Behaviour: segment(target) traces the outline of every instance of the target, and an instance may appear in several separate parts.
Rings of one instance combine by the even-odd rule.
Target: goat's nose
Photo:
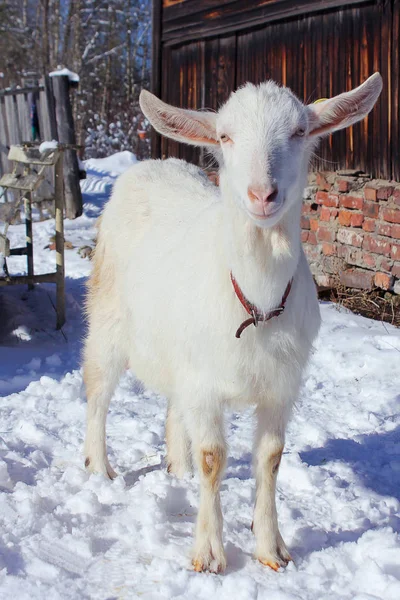
[[[259,202],[264,205],[271,203],[275,201],[278,195],[278,188],[276,184],[272,184],[269,186],[264,188],[248,187],[248,196],[251,202]]]

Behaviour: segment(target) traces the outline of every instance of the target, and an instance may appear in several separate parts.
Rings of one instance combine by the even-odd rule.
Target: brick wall
[[[339,282],[348,287],[366,289],[376,287],[400,293],[400,183],[381,180],[373,180],[354,171],[340,171],[336,173],[312,173],[309,177],[309,185],[305,190],[301,224],[303,245],[314,276],[318,284],[329,286]]]
[[[372,180],[369,176],[353,171],[310,173],[308,186],[305,190],[301,222],[303,246],[316,282],[322,286],[333,286],[339,283],[351,288],[370,289],[376,287],[400,294],[400,183],[383,180]],[[210,170],[207,175],[218,186],[218,173]]]

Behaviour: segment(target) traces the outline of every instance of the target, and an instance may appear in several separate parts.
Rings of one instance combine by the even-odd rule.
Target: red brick
[[[348,210],[339,210],[339,223],[344,226],[349,227],[351,223],[352,212]]]
[[[377,191],[377,199],[380,200],[386,200],[392,195],[394,188],[393,186],[380,186]]]
[[[375,274],[374,281],[375,285],[380,288],[387,290],[391,287],[392,280],[392,276],[385,273],[383,273],[379,272]]]
[[[364,215],[371,218],[377,218],[379,213],[379,204],[378,204],[371,202],[365,202],[364,204],[363,211]]]
[[[371,232],[375,231],[375,223],[376,223],[374,219],[367,219],[369,218],[365,219],[364,220],[362,227],[364,231]]]
[[[301,240],[304,244],[305,241],[306,243],[308,239],[309,232],[305,230],[304,230],[302,231],[301,232]]]
[[[317,173],[316,179],[316,183],[320,190],[327,191],[331,190],[331,185],[326,178],[322,173]]]
[[[374,255],[367,253],[364,252],[362,255],[362,259],[366,266],[371,268],[375,268],[376,266],[376,259]]]
[[[379,269],[385,271],[390,272],[392,269],[393,262],[391,260],[384,257],[381,257],[379,263]]]
[[[345,244],[357,247],[361,247],[363,240],[363,234],[360,232],[356,232],[352,230],[339,229],[337,235],[337,240],[342,243]]]
[[[400,262],[395,262],[392,268],[392,273],[395,277],[400,278]]]
[[[319,262],[321,259],[321,253],[319,247],[314,245],[310,245],[309,243],[305,243],[303,247],[305,253],[309,262]]]
[[[338,207],[339,205],[339,195],[334,193],[329,193],[322,201],[322,205],[329,207]]]
[[[336,244],[335,244],[324,242],[322,245],[322,250],[323,254],[327,256],[331,256],[336,254]]]
[[[317,219],[313,218],[314,219],[310,219],[310,228],[313,232],[317,231],[319,227],[319,223]]]
[[[345,193],[349,191],[350,189],[350,182],[347,180],[338,180],[337,185],[338,183],[338,190]]]
[[[311,204],[307,203],[303,203],[302,208],[302,214],[304,215],[308,215],[312,210],[311,208]]]
[[[330,221],[330,215],[331,217],[330,209],[327,207],[323,206],[321,209],[320,218],[321,221],[328,222]]]
[[[400,225],[396,224],[395,224],[391,226],[391,237],[398,239],[400,239]]]
[[[328,193],[325,191],[318,191],[316,194],[315,199],[318,204],[323,204],[324,200],[327,200],[328,198]]]
[[[351,217],[351,226],[354,227],[361,227],[362,224],[364,220],[364,215],[360,213],[353,213]]]
[[[317,240],[316,235],[314,231],[310,231],[309,233],[308,240],[307,240],[309,244],[316,245],[317,245]]]
[[[393,223],[400,224],[400,210],[396,209],[388,209],[386,208],[382,210],[382,218],[386,221]]]
[[[327,228],[329,227],[320,226],[317,232],[317,237],[318,241],[328,242],[332,242],[335,241],[336,236],[336,232],[331,229]]]
[[[373,285],[374,273],[370,271],[359,269],[349,269],[340,273],[340,280],[342,284],[348,287],[360,289],[372,289]]]
[[[364,190],[364,198],[369,201],[376,201],[377,197],[377,190],[371,187],[365,187]]]
[[[340,206],[342,206],[345,208],[350,208],[355,209],[362,210],[364,202],[363,198],[356,196],[341,196],[340,199]]]
[[[364,249],[377,254],[388,256],[390,256],[391,248],[391,243],[386,239],[379,238],[376,236],[371,236],[369,235],[364,237],[363,248]]]
[[[395,203],[400,206],[400,187],[398,187],[394,189],[393,196]]]
[[[400,260],[400,244],[392,243],[391,248],[391,253],[390,255],[393,260]]]
[[[392,225],[390,225],[386,223],[377,223],[376,226],[376,233],[380,235],[387,236],[391,236]]]
[[[302,216],[301,218],[300,225],[302,229],[310,230],[310,220],[308,217]]]

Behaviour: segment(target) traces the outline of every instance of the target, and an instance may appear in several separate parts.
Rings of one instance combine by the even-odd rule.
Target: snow
[[[42,153],[55,150],[58,148],[58,143],[55,139],[51,141],[46,141],[41,143],[39,147],[39,152]]]
[[[61,76],[68,76],[69,80],[69,81],[77,83],[80,81],[79,75],[73,72],[67,68],[62,68],[64,69],[59,69],[55,71],[53,71],[49,73],[50,77]]]
[[[254,482],[251,466],[252,433],[254,425],[252,411],[227,416],[229,459],[221,493],[225,521],[224,532],[228,564],[225,575],[197,574],[190,569],[190,552],[198,502],[198,476],[179,479],[166,474],[164,432],[166,400],[145,389],[130,372],[123,377],[112,402],[108,421],[108,441],[111,462],[120,475],[112,482],[84,472],[82,451],[85,413],[85,399],[80,362],[84,324],[82,313],[84,285],[92,264],[76,252],[81,245],[92,245],[95,237],[94,223],[118,173],[136,161],[133,155],[123,152],[107,159],[86,161],[88,178],[82,181],[85,203],[84,215],[74,221],[65,221],[66,238],[74,247],[66,250],[67,322],[61,333],[54,330],[54,286],[44,284],[28,294],[24,288],[2,288],[0,295],[0,460],[0,598],[37,599],[115,598],[253,600],[398,600],[400,596],[400,375],[400,331],[391,326],[359,317],[328,303],[321,304],[323,326],[287,436],[287,443],[278,480],[277,502],[282,533],[295,559],[282,574],[266,569],[252,558],[254,540],[250,529],[254,498]],[[52,271],[56,252],[45,248],[54,232],[54,220],[34,223],[36,272]],[[23,240],[23,225],[9,227],[12,245]],[[24,256],[10,258],[10,271],[24,271]]]

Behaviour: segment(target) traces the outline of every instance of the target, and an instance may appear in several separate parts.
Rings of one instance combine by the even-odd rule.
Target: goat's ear
[[[378,73],[374,73],[360,86],[348,92],[343,93],[330,99],[325,100],[308,106],[310,125],[310,136],[317,136],[327,134],[347,127],[363,119],[371,110],[375,104],[382,90],[382,76]]]
[[[146,90],[142,90],[140,96],[139,101],[142,111],[154,127],[160,134],[178,141],[198,146],[207,146],[219,144],[216,132],[216,119],[215,113],[181,109],[165,103]]]

